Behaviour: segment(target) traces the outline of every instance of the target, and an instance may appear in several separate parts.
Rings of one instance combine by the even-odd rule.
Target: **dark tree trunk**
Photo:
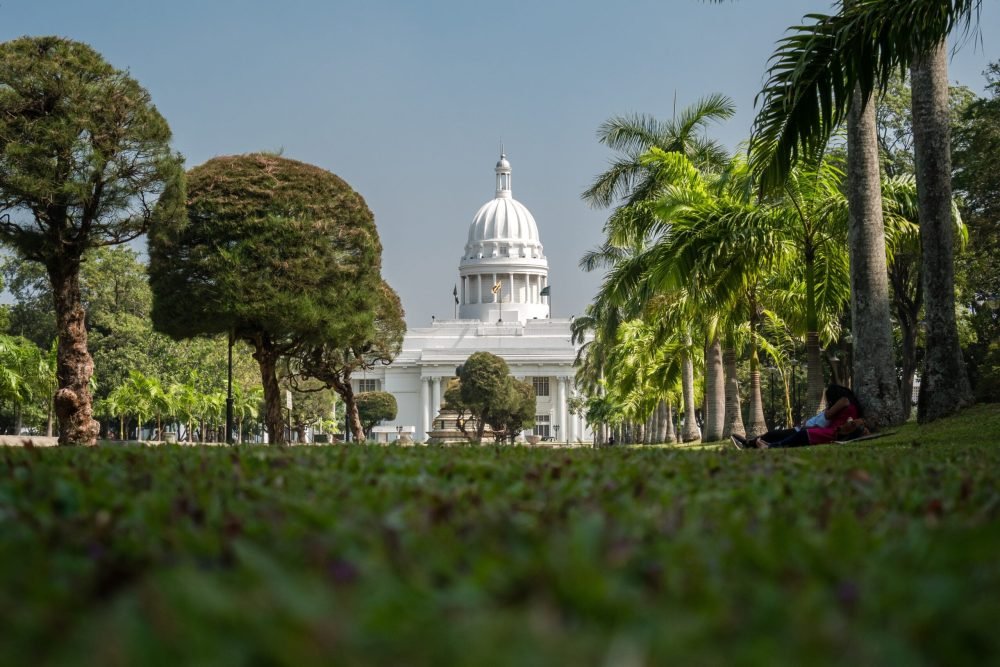
[[[911,70],[914,149],[918,193],[922,255],[922,280],[925,303],[926,337],[924,363],[918,406],[918,420],[927,422],[951,415],[974,402],[960,346],[955,315],[953,249],[954,227],[952,216],[950,142],[946,45],[943,39],[936,48],[916,60]]]
[[[887,267],[874,104],[856,90],[848,121],[848,162],[849,238],[853,347],[853,370],[854,390],[863,406],[867,417],[880,426],[896,425],[903,421],[894,358],[889,307]]]
[[[94,370],[93,361],[88,351],[84,309],[82,305],[79,281],[79,261],[63,259],[47,267],[53,293],[58,335],[57,364],[57,389],[54,400],[54,409],[59,422],[59,433],[58,444],[96,446],[100,427],[92,417],[92,399],[88,385]]]
[[[904,420],[909,418],[912,410],[912,399],[914,378],[918,363],[918,347],[917,342],[919,319],[922,301],[922,291],[919,274],[919,258],[904,250],[897,250],[890,266],[890,279],[893,290],[893,305],[900,330],[901,356],[901,382],[900,397]]]
[[[818,330],[819,329],[815,290],[815,249],[810,246],[805,250],[807,328],[806,341],[807,363],[807,375],[806,408],[810,415],[815,414],[824,408],[824,386],[821,354]]]
[[[725,383],[723,367],[721,343],[717,335],[706,350],[705,389],[705,419],[703,440],[708,443],[723,439],[725,408]]]
[[[253,356],[257,361],[259,365],[264,393],[264,422],[270,436],[270,443],[279,445],[285,444],[283,415],[280,390],[277,378],[277,367],[279,355],[273,343],[267,335],[258,335],[253,341],[255,349]]]

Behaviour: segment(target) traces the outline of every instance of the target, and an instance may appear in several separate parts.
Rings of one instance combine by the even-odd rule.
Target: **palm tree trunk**
[[[849,241],[853,344],[853,372],[854,390],[863,406],[867,417],[882,426],[898,425],[902,420],[890,325],[887,269],[874,104],[855,89],[853,105],[848,117],[848,155]]]
[[[812,415],[824,409],[824,386],[821,354],[818,331],[819,327],[815,291],[815,249],[810,246],[806,248],[805,255],[806,318],[807,331],[806,338],[807,366],[806,413]]]
[[[730,340],[723,351],[723,356],[725,379],[725,413],[723,433],[723,440],[734,434],[745,437],[746,433],[742,418],[741,403],[739,393],[739,383],[737,373],[737,366],[736,353]]]
[[[751,355],[750,386],[749,427],[747,435],[751,438],[762,435],[768,431],[766,421],[764,416],[758,356],[755,348]]]
[[[933,50],[917,59],[911,67],[913,132],[919,208],[926,332],[924,366],[918,403],[918,420],[926,423],[952,414],[974,402],[959,342],[955,313],[953,248],[954,228],[952,214],[950,143],[946,44],[943,39]]]
[[[57,258],[46,267],[52,287],[58,336],[57,361],[58,390],[55,395],[54,404],[59,423],[59,445],[96,445],[100,426],[92,417],[92,401],[89,384],[94,369],[92,357],[88,351],[84,309],[82,305],[79,281],[79,262],[64,258]]]
[[[717,334],[706,350],[705,389],[705,409],[704,413],[705,429],[703,440],[708,443],[723,439],[725,411],[725,382],[722,357],[722,346]]]
[[[658,402],[655,414],[656,416],[656,440],[659,444],[665,442],[667,428],[666,421],[666,403],[664,399],[662,399]]]
[[[694,393],[694,372],[692,356],[690,350],[690,337],[684,336],[687,347],[682,353],[682,385],[684,408],[685,415],[681,435],[682,442],[690,442],[700,439],[701,435],[696,418],[696,407]]]
[[[668,396],[665,402],[665,415],[664,415],[666,423],[663,442],[668,444],[676,442],[677,439],[675,433],[673,421],[672,402]]]

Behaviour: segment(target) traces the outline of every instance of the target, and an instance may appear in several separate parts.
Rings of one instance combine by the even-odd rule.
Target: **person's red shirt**
[[[847,406],[839,410],[835,416],[831,418],[828,425],[824,427],[815,427],[806,429],[810,444],[821,444],[833,442],[837,439],[837,432],[838,428],[849,420],[856,419],[859,415],[855,404],[848,404]]]

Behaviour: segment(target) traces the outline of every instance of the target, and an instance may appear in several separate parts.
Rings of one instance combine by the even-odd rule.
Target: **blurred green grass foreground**
[[[7,664],[187,665],[350,665],[983,664],[1000,662],[1000,406],[988,404],[927,427],[907,426],[891,437],[859,444],[761,452],[730,449],[535,449],[520,447],[401,448],[351,445],[281,449],[198,447],[67,449],[0,448],[0,660]]]

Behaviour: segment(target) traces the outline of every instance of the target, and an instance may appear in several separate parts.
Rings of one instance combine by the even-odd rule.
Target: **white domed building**
[[[533,382],[536,393],[536,427],[524,433],[563,442],[589,442],[593,437],[582,418],[569,412],[567,403],[576,393],[573,383],[576,348],[571,342],[570,319],[551,319],[548,292],[548,267],[535,218],[512,194],[512,167],[503,153],[495,168],[496,186],[494,198],[486,202],[474,216],[459,265],[459,282],[454,289],[458,318],[453,320],[433,320],[430,327],[408,329],[400,355],[391,365],[361,373],[353,381],[355,391],[388,391],[397,398],[398,409],[396,422],[375,427],[375,438],[390,442],[407,433],[415,442],[423,442],[440,410],[443,393],[459,366],[476,351],[488,351],[505,359],[513,376]]]

